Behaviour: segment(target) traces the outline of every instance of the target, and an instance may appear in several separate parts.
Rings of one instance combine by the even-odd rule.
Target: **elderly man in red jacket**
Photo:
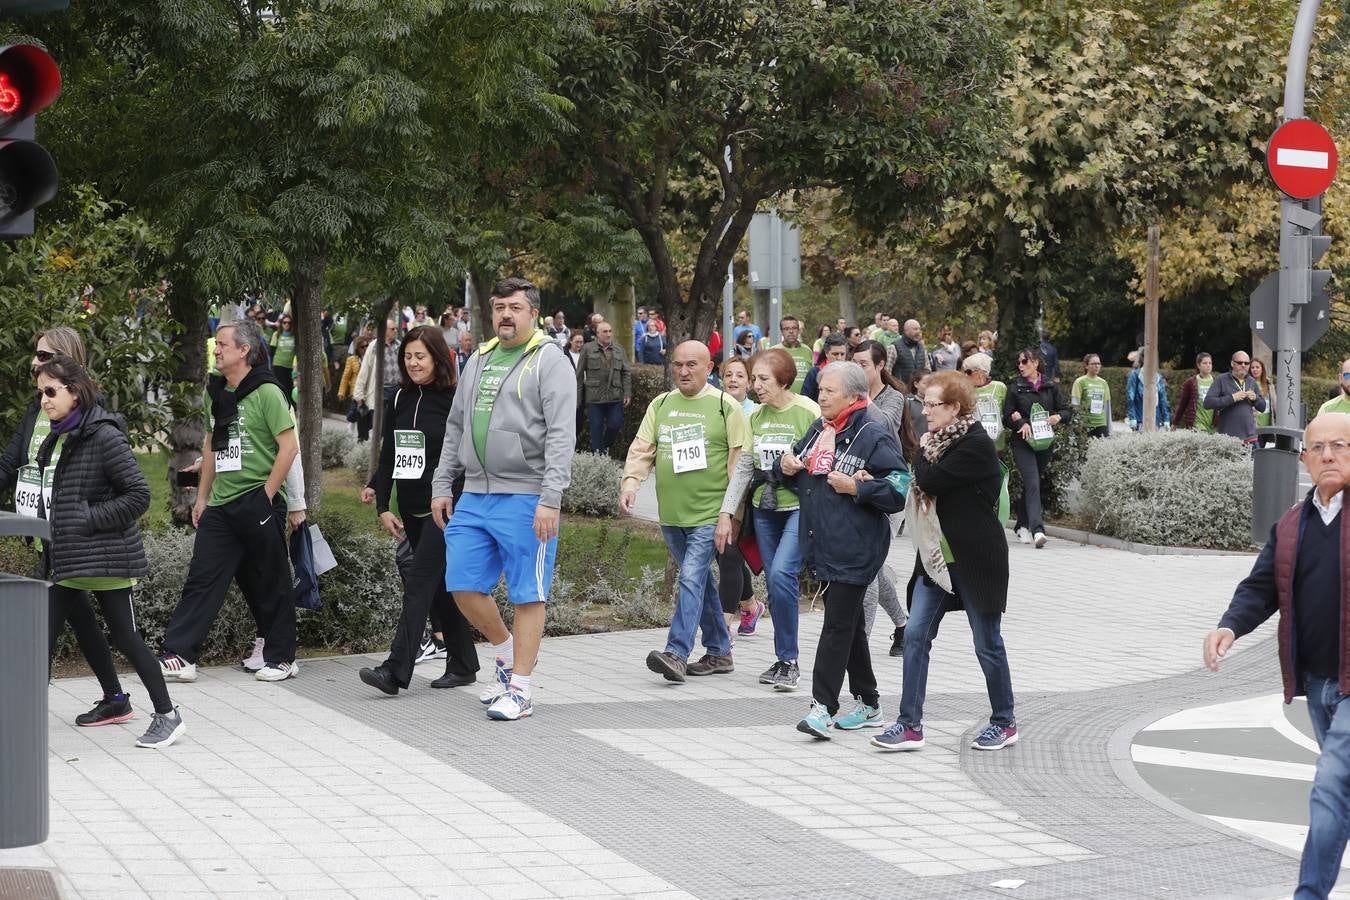
[[[1286,703],[1304,693],[1320,751],[1310,798],[1310,826],[1302,856],[1296,900],[1326,898],[1335,885],[1350,829],[1350,652],[1350,513],[1343,508],[1350,478],[1350,416],[1329,414],[1316,417],[1307,428],[1302,457],[1314,486],[1305,500],[1282,515],[1250,573],[1240,584],[1220,624],[1204,641],[1204,662],[1213,672],[1234,642],[1279,611],[1278,651]]]

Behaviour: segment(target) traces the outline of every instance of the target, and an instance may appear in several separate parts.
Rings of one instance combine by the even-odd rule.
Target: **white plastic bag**
[[[941,547],[941,531],[936,509],[936,499],[925,496],[921,501],[912,486],[905,503],[906,529],[915,547],[929,579],[948,593],[953,592],[950,574]]]

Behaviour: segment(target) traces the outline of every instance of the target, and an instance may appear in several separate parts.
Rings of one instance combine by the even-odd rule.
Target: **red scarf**
[[[864,396],[853,402],[832,420],[824,423],[822,430],[813,450],[808,455],[806,463],[809,474],[814,475],[829,474],[833,469],[836,458],[836,435],[838,430],[845,427],[850,415],[870,405],[870,399]]]

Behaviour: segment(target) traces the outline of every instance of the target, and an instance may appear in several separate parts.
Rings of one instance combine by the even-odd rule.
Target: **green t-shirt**
[[[509,373],[528,346],[528,341],[514,348],[508,349],[498,345],[491,351],[485,362],[474,403],[472,417],[472,432],[474,447],[480,461],[486,465],[484,457],[491,414],[499,390]]]
[[[729,448],[751,449],[750,427],[739,403],[730,395],[707,385],[696,397],[688,398],[677,390],[660,395],[648,407],[637,435],[657,447],[656,469],[659,518],[662,525],[692,527],[716,524],[728,483]]]
[[[1196,380],[1197,385],[1196,412],[1193,430],[1209,433],[1213,433],[1215,429],[1214,424],[1214,411],[1204,407],[1204,401],[1214,382],[1214,377],[1202,378],[1197,375]]]
[[[345,316],[338,316],[334,318],[330,331],[330,340],[335,345],[341,345],[346,342],[348,327],[347,321]]]
[[[230,428],[228,447],[211,447],[215,457],[215,473],[208,505],[214,507],[225,505],[264,485],[270,477],[277,455],[277,436],[296,427],[295,418],[281,390],[272,384],[264,384],[247,395],[240,405],[238,422]],[[209,396],[204,407],[207,431],[213,428]],[[284,498],[285,488],[284,481],[279,490]],[[226,391],[235,390],[227,386]]]
[[[883,330],[873,339],[882,345],[888,347],[895,343],[899,338],[898,334],[893,333],[888,330]]]
[[[1006,448],[1008,438],[1007,431],[1002,424],[1002,411],[1008,388],[1003,382],[992,381],[976,390],[977,400],[976,415],[981,424],[995,441],[996,450],[1000,452]]]
[[[1343,392],[1338,396],[1331,399],[1322,404],[1318,411],[1319,415],[1325,413],[1337,413],[1350,414],[1350,400]]]
[[[274,349],[272,363],[274,367],[289,368],[294,368],[295,356],[295,338],[294,333],[288,332],[284,333],[278,332],[272,337],[272,345]]]
[[[1107,412],[1110,408],[1110,396],[1109,385],[1103,378],[1084,375],[1075,380],[1071,393],[1071,404],[1079,410],[1085,424],[1091,428],[1107,426]]]
[[[752,437],[752,458],[756,469],[763,471],[771,469],[775,459],[791,449],[820,415],[819,407],[813,400],[791,393],[787,408],[778,410],[767,404],[760,405],[749,418]],[[781,486],[776,490],[778,510],[798,509],[800,504],[797,494],[789,489]],[[766,485],[761,485],[754,490],[751,503],[758,506]]]
[[[35,466],[40,447],[50,433],[51,423],[46,411],[39,408],[35,421],[32,436],[29,447],[26,463]]]
[[[774,349],[782,349],[792,357],[796,365],[796,376],[789,389],[795,393],[800,393],[806,376],[813,364],[813,353],[807,346],[800,344],[794,348],[788,347],[784,344],[774,345]]]

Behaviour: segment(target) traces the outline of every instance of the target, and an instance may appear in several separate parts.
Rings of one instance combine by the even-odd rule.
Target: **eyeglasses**
[[[35,356],[39,362],[44,363],[50,361],[57,355],[54,351],[44,350],[35,350]]]
[[[926,399],[921,402],[925,410],[947,405],[947,401],[935,401]]]
[[[1246,366],[1250,365],[1250,361],[1246,360],[1233,360],[1232,363],[1233,366]]]
[[[51,386],[46,387],[41,389],[41,394],[49,398],[54,398],[58,395],[59,389]],[[62,385],[67,389],[69,389],[69,385]]]
[[[1319,442],[1311,444],[1306,447],[1306,452],[1316,455],[1321,455],[1326,449],[1330,449],[1334,455],[1338,456],[1344,454],[1350,447],[1350,442],[1342,440],[1337,440],[1329,443]]]

